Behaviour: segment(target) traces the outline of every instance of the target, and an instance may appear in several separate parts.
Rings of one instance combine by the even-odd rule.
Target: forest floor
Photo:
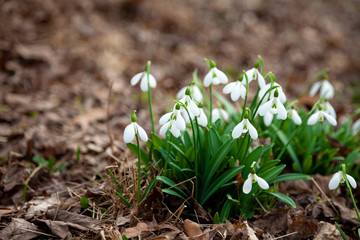
[[[323,68],[328,68],[329,79],[335,86],[337,93],[336,98],[332,103],[338,114],[338,122],[343,122],[354,110],[352,102],[359,101],[360,57],[360,2],[331,0],[311,1],[294,0],[289,2],[281,0],[263,1],[223,1],[109,0],[45,1],[41,0],[13,1],[0,0],[0,235],[0,239],[120,239],[122,234],[143,239],[186,239],[190,232],[204,233],[200,239],[276,239],[342,239],[334,223],[340,215],[341,226],[350,239],[356,237],[359,224],[345,187],[335,193],[327,188],[330,177],[317,175],[314,178],[331,202],[324,196],[312,181],[301,180],[280,184],[280,191],[292,197],[298,205],[295,209],[279,203],[271,212],[261,212],[246,222],[241,219],[232,219],[225,225],[212,225],[208,222],[195,223],[172,217],[164,202],[164,195],[156,187],[148,201],[155,208],[127,209],[113,192],[114,185],[107,172],[108,168],[124,181],[129,180],[127,197],[132,198],[132,174],[137,170],[133,163],[136,157],[131,154],[122,139],[123,129],[130,121],[130,112],[136,108],[139,122],[149,133],[151,128],[146,99],[139,95],[139,88],[130,86],[131,77],[144,69],[147,59],[152,61],[151,71],[158,81],[158,87],[153,92],[155,121],[168,110],[177,91],[191,81],[192,73],[196,68],[201,79],[209,68],[203,58],[212,59],[234,79],[239,72],[252,67],[259,54],[263,57],[266,71],[273,71],[291,101],[302,96],[302,105],[313,104],[314,100],[304,95],[314,75]],[[52,171],[33,162],[34,157],[44,161],[53,158],[57,161]],[[114,158],[107,153],[110,146],[109,134],[113,136]],[[89,199],[89,208],[85,209],[80,202],[81,197]],[[353,192],[360,200],[360,187]],[[109,98],[109,86],[112,81],[112,93]],[[24,195],[24,185],[28,186]]]

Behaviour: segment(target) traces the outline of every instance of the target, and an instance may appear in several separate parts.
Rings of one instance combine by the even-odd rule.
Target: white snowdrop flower
[[[208,120],[206,114],[204,112],[203,108],[203,104],[200,102],[199,104],[200,114],[197,120],[199,125],[204,126],[202,127],[206,127],[208,123]]]
[[[256,140],[258,137],[258,133],[256,129],[250,122],[248,119],[249,117],[248,109],[246,109],[246,111],[244,115],[244,119],[238,124],[235,127],[232,132],[232,136],[234,139],[238,138],[244,133],[249,132],[250,136],[253,140]]]
[[[243,192],[246,194],[250,193],[252,188],[252,184],[257,182],[261,188],[265,190],[269,189],[269,184],[262,178],[258,176],[254,173],[250,173],[248,176],[247,180],[244,183],[243,188]]]
[[[285,120],[287,117],[287,112],[284,106],[278,97],[279,95],[278,91],[275,91],[274,96],[274,98],[270,99],[270,100],[259,107],[259,113],[261,116],[265,116],[267,114],[267,116],[269,116],[267,113],[271,113],[272,115],[277,114],[277,118],[280,119]]]
[[[221,84],[225,84],[229,81],[228,80],[227,76],[223,72],[216,68],[215,62],[213,61],[208,61],[210,68],[209,72],[207,73],[204,79],[204,86],[207,87],[211,85],[209,84],[217,85]]]
[[[313,114],[312,114],[308,120],[307,124],[309,125],[313,125],[317,122],[319,121],[322,122],[326,119],[331,125],[336,126],[337,124],[337,123],[336,119],[329,114],[324,111],[322,106],[320,104],[318,108]]]
[[[336,112],[335,110],[328,100],[326,99],[323,104],[324,113],[325,112],[329,114],[334,118],[336,119],[337,115],[336,116]]]
[[[333,98],[335,93],[335,91],[333,85],[326,79],[323,80],[318,82],[317,82],[312,86],[309,92],[310,97],[311,96],[314,96],[319,90],[320,88],[320,96],[325,98],[328,99]]]
[[[360,132],[360,119],[359,119],[353,123],[352,129],[354,134],[356,134]]]
[[[191,85],[190,88],[190,93],[194,100],[198,102],[201,102],[203,98],[203,97],[199,88],[195,85]],[[180,99],[184,97],[185,95],[186,90],[188,86],[184,86],[177,94],[177,99]]]
[[[242,99],[245,99],[246,95],[246,81],[245,84],[243,80],[243,75],[241,75],[239,79],[235,82],[230,83],[225,86],[222,93],[227,94],[231,93],[231,97],[232,101],[237,101],[240,97],[240,95]]]
[[[293,121],[296,125],[300,125],[302,122],[302,120],[297,111],[293,108],[292,107],[289,111],[288,109],[288,117],[293,120]]]
[[[245,74],[246,74],[248,79],[248,83],[250,83],[252,81],[257,79],[258,81],[259,87],[261,88],[265,86],[265,80],[263,76],[261,74],[258,69],[259,65],[259,62],[256,62],[253,68],[249,70],[247,70]]]
[[[195,101],[191,99],[190,94],[190,88],[188,87],[186,91],[185,96],[179,101],[182,103],[186,106],[188,111],[190,115],[191,120],[192,120],[196,117],[200,116],[200,110]],[[181,110],[184,115],[185,120],[188,124],[190,122],[189,117],[184,107],[181,107]]]
[[[130,82],[132,86],[136,85],[141,79],[140,86],[140,87],[143,92],[147,92],[148,90],[147,73],[145,72],[141,72],[132,77],[131,81]],[[153,75],[149,73],[149,83],[151,88],[155,88],[157,85],[157,83]]]
[[[270,111],[268,112],[263,116],[264,118],[264,123],[266,126],[270,126],[273,120],[274,116]]]
[[[286,97],[284,92],[283,91],[281,86],[277,83],[273,83],[273,87],[274,86],[278,86],[278,87],[270,91],[270,98],[274,98],[275,91],[277,90],[279,94],[279,98],[282,103],[285,103],[286,101]],[[259,98],[261,99],[265,94],[272,86],[271,86],[272,84],[270,83],[268,83],[260,89],[259,94]]]
[[[341,170],[334,174],[334,175],[329,182],[329,189],[332,190],[336,189],[338,187],[340,183],[344,183],[345,181],[345,179],[342,171]],[[351,176],[347,174],[346,175],[346,176],[351,186],[355,189],[357,186],[357,184],[354,178]]]
[[[225,121],[228,121],[230,117],[228,113],[224,110],[220,108],[216,108],[212,110],[212,123],[214,123],[219,119],[221,118],[222,119]]]
[[[182,117],[179,104],[176,104],[173,111],[168,113],[167,113],[160,118],[159,123],[160,125],[164,125],[160,128],[159,134],[164,136],[168,129],[175,137],[179,137],[180,133],[180,131],[184,131],[186,128],[186,124],[184,118]]]
[[[146,142],[148,141],[148,137],[145,131],[141,126],[136,123],[136,120],[135,109],[132,113],[131,117],[132,123],[131,123],[125,128],[123,138],[125,143],[130,143],[135,138],[135,134],[139,134],[138,135],[142,140]]]

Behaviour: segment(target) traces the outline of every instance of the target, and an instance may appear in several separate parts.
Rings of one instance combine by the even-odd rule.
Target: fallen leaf
[[[140,236],[142,232],[147,231],[149,231],[149,227],[147,223],[141,222],[139,222],[136,227],[126,228],[123,234],[125,234],[127,238],[131,238],[133,237]]]
[[[82,231],[86,231],[90,230],[91,231],[96,232],[101,229],[98,225],[99,223],[97,220],[87,216],[82,215],[61,210],[60,211],[52,210],[48,210],[46,214],[46,218],[48,219],[66,222],[69,226],[77,229]]]
[[[187,218],[184,222],[184,230],[186,234],[189,238],[191,238],[198,235],[201,235],[201,236],[192,239],[201,240],[206,240],[210,239],[209,234],[209,233],[202,235],[200,234],[203,234],[202,230],[200,228],[199,224],[196,223],[188,219]]]
[[[319,225],[319,229],[318,233],[314,236],[313,240],[324,240],[322,239],[331,240],[335,240],[342,239],[341,235],[336,226],[327,222],[320,221]]]
[[[47,197],[36,197],[34,198],[30,201],[26,203],[27,204],[25,205],[29,207],[25,215],[25,218],[28,219],[32,218],[35,215],[46,211],[51,207],[60,204],[60,202],[56,194],[52,194],[51,197],[45,198]]]
[[[8,239],[15,240],[29,240],[37,237],[41,235],[40,234],[35,232],[39,232],[39,228],[36,225],[29,222],[23,219],[17,218],[13,218],[10,224],[2,230],[0,232],[0,239],[3,240],[10,240]]]
[[[0,217],[7,214],[15,212],[17,212],[17,210],[9,209],[0,209]]]

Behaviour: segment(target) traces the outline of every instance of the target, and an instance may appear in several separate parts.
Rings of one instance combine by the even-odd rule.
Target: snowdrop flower
[[[269,83],[262,87],[259,92],[259,98],[261,99],[269,89],[273,86],[278,86],[278,87],[270,91],[270,98],[274,98],[275,91],[277,90],[279,94],[279,98],[282,103],[284,103],[286,102],[286,98],[285,94],[282,89],[282,88],[279,84],[274,82],[273,84]]]
[[[203,97],[199,88],[195,85],[191,85],[190,87],[190,91],[191,95],[195,101],[200,102],[202,101]],[[188,86],[184,86],[177,94],[177,99],[180,99],[184,97],[185,95],[186,90]]]
[[[200,114],[197,120],[198,120],[198,124],[204,127],[206,127],[208,123],[208,120],[204,112],[203,108],[203,104],[200,102],[199,104]]]
[[[309,94],[310,96],[314,96],[319,90],[320,88],[320,96],[325,98],[328,99],[333,98],[335,93],[334,88],[330,82],[326,79],[323,80],[318,82],[316,82],[311,88]]]
[[[325,99],[324,103],[323,101],[323,106],[324,112],[325,112],[329,114],[334,118],[336,119],[336,115],[337,117],[335,109],[333,107],[327,99]]]
[[[135,113],[136,112],[135,109],[132,113],[131,117],[132,123],[131,123],[125,128],[123,138],[125,143],[129,143],[135,138],[135,134],[139,134],[138,135],[142,140],[146,142],[148,141],[148,137],[144,129],[139,125],[136,122],[137,119]]]
[[[240,97],[241,95],[241,98],[245,99],[246,95],[246,82],[243,81],[243,76],[242,74],[236,82],[234,82],[230,83],[224,87],[223,92],[224,94],[228,94],[231,93],[231,97],[232,101],[237,101]]]
[[[245,75],[246,73],[248,80],[249,83],[254,80],[257,79],[258,79],[259,87],[261,88],[265,86],[265,80],[264,78],[258,70],[259,64],[259,62],[256,62],[253,68],[247,71],[246,71]]]
[[[141,79],[140,86],[140,87],[143,92],[147,92],[148,90],[148,86],[147,75],[146,71],[144,72],[139,73],[132,77],[131,81],[130,82],[132,86],[136,85]],[[153,75],[149,73],[149,83],[151,88],[155,88],[157,84],[157,83]]]
[[[227,77],[223,72],[216,68],[215,62],[213,61],[208,61],[208,62],[210,66],[210,70],[206,75],[204,79],[204,86],[207,87],[211,85],[209,84],[217,85],[221,84],[225,84],[228,82],[228,78]]]
[[[352,127],[352,129],[355,135],[356,134],[360,132],[360,119],[356,120],[358,121],[355,121]]]
[[[190,94],[190,88],[188,87],[185,93],[185,96],[179,101],[182,103],[186,106],[188,111],[190,115],[191,120],[192,120],[196,117],[200,116],[200,110],[195,101],[191,99]],[[185,117],[185,121],[188,123],[190,122],[189,117],[186,111],[183,107],[181,107],[181,111],[182,111]]]
[[[249,174],[247,179],[244,183],[243,188],[243,192],[246,194],[250,193],[250,192],[252,188],[252,184],[257,182],[261,188],[265,190],[269,189],[269,185],[264,179],[260,177],[255,174],[254,169],[253,172]]]
[[[264,116],[264,120],[269,122],[269,118],[274,116],[269,116],[272,115],[277,114],[277,118],[280,119],[285,120],[287,117],[287,112],[284,106],[280,100],[279,99],[279,92],[277,91],[275,91],[274,96],[274,98],[270,99],[270,100],[259,107],[259,114],[262,116]]]
[[[220,108],[216,108],[212,110],[212,123],[215,123],[218,119],[222,118],[224,121],[228,121],[230,117],[228,113],[224,110]]]
[[[165,133],[166,133],[168,129],[175,137],[179,137],[180,133],[180,131],[185,131],[186,127],[185,121],[181,114],[180,108],[181,108],[179,104],[176,104],[173,111],[168,113],[167,113],[160,118],[159,123],[160,125],[164,125],[160,128],[159,134],[160,132],[160,135],[165,135]]]
[[[246,111],[244,115],[244,119],[238,124],[237,124],[233,130],[232,135],[232,136],[234,139],[238,138],[244,133],[249,132],[252,139],[255,140],[258,138],[258,134],[256,129],[255,128],[250,122],[248,119],[249,117],[249,111],[247,108]]]
[[[345,179],[342,170],[341,170],[334,174],[334,175],[329,182],[329,189],[332,190],[336,189],[339,185],[340,183],[344,183],[345,181]],[[351,186],[355,189],[357,186],[357,184],[354,178],[351,176],[347,174],[346,175],[346,176]]]
[[[324,111],[322,105],[319,105],[318,109],[312,114],[308,120],[307,124],[310,125],[314,125],[317,121],[323,122],[325,119],[328,120],[331,125],[336,126],[337,124],[337,123],[336,119],[329,114]]]
[[[294,108],[293,105],[289,111],[288,109],[288,117],[293,120],[296,125],[300,125],[302,122],[302,120],[297,112]]]

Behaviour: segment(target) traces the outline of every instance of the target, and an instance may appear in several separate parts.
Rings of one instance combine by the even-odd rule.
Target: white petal
[[[219,70],[220,69],[215,68],[215,70],[214,70],[218,78],[220,83],[225,84],[228,82],[228,78],[227,78],[226,74]]]
[[[282,103],[285,103],[286,101],[286,97],[283,91],[281,91],[283,90],[279,91],[279,98]],[[281,87],[280,88],[281,90]]]
[[[160,128],[159,134],[163,136],[165,135],[169,127],[170,127],[171,121],[170,121],[166,123]]]
[[[265,190],[268,189],[269,189],[269,185],[263,178],[259,177],[255,174],[255,178],[261,188]]]
[[[245,101],[246,95],[246,87],[242,84],[240,84],[240,95]]]
[[[287,117],[287,112],[285,108],[279,99],[276,99],[277,101],[278,116],[276,116],[280,119],[285,120]]]
[[[157,83],[153,75],[151,74],[149,74],[149,80],[150,86],[151,88],[155,88],[157,85]]]
[[[264,122],[266,126],[270,126],[273,120],[274,115],[269,112],[267,112],[264,116]]]
[[[358,120],[354,122],[352,128],[354,135],[358,133],[360,130],[360,119],[358,119]]]
[[[178,130],[174,125],[170,128],[170,131],[177,139],[180,135],[180,130]]]
[[[184,131],[186,127],[186,125],[185,121],[180,112],[177,112],[179,113],[175,115],[177,116],[176,122],[176,126],[180,131]]]
[[[189,103],[189,109],[188,107],[189,112],[191,112],[195,117],[196,115],[196,117],[200,115],[200,111],[198,107],[195,103],[194,101],[190,100]]]
[[[143,73],[144,75],[144,72],[140,72],[142,73],[139,73],[132,77],[132,79],[130,81],[131,85],[133,86],[137,84],[142,76]]]
[[[224,94],[228,94],[231,93],[236,84],[236,82],[232,82],[228,84],[224,87],[223,92]]]
[[[206,127],[208,122],[207,118],[203,110],[204,109],[200,109],[200,115],[198,119],[198,122],[201,126]]]
[[[169,121],[170,118],[173,113],[174,112],[170,112],[165,114],[160,118],[159,123],[160,125],[164,125],[165,123]]]
[[[207,87],[212,83],[213,75],[213,69],[211,69],[206,75],[204,79],[204,86]]]
[[[250,135],[253,140],[256,140],[258,138],[258,134],[256,129],[247,119],[247,126],[249,130]]]
[[[298,113],[294,110],[292,112],[292,118],[295,124],[299,125],[303,122],[302,121]]]
[[[310,97],[311,96],[314,96],[321,86],[322,84],[322,82],[318,81],[320,82],[316,82],[311,88],[309,92]]]
[[[247,71],[246,71],[245,75],[246,74],[248,78],[248,82],[250,85],[250,82],[254,80],[254,71],[257,69],[253,68]],[[246,78],[245,81],[246,83]]]
[[[146,74],[144,74],[141,79],[140,86],[140,87],[143,92],[147,92],[148,90],[148,84]]]
[[[134,139],[135,135],[135,128],[133,123],[130,124],[125,128],[123,138],[125,143],[129,143],[130,142]]]
[[[326,112],[330,114],[330,115],[336,119],[336,114],[335,110],[332,105],[328,102],[325,103]]]
[[[217,109],[213,109],[212,112],[212,122],[215,123],[220,117],[219,109],[215,108]]]
[[[202,101],[203,97],[200,90],[197,86],[193,86],[192,89],[193,90],[192,93],[193,98],[197,101],[200,102]]]
[[[322,85],[320,90],[320,94],[321,96],[326,98],[327,99],[333,98],[334,94],[334,88],[331,83],[327,80],[323,80]]]
[[[258,70],[256,69],[258,80],[258,81],[260,88],[264,87],[265,85],[265,79],[264,78]]]
[[[185,91],[186,93],[187,86],[183,87],[177,94],[177,99],[180,99],[184,97],[185,95]]]
[[[348,180],[351,186],[355,189],[357,186],[357,184],[354,178],[351,176],[347,174],[346,175]]]
[[[141,139],[145,142],[149,141],[148,140],[148,137],[145,131],[141,126],[136,123],[135,123],[137,127],[138,133]]]
[[[314,125],[318,120],[320,112],[319,111],[314,113],[313,113],[308,120],[307,124],[310,125]]]
[[[261,99],[270,88],[271,87],[271,83],[270,83],[268,84],[267,84],[260,89],[259,94],[259,98]]]
[[[336,189],[339,186],[340,182],[341,173],[340,171],[334,174],[334,175],[329,182],[329,189],[332,190]]]
[[[241,91],[239,86],[235,86],[237,87],[234,87],[231,93],[231,97],[232,101],[237,101],[239,98],[241,94]]]
[[[244,183],[243,187],[243,191],[246,195],[247,194],[251,191],[252,187],[252,180],[251,175],[250,173],[247,179]]]
[[[229,114],[225,111],[226,110],[220,109],[220,116],[224,119],[222,120],[228,121],[230,117]]]
[[[243,131],[244,124],[244,120],[242,121],[238,124],[235,127],[232,132],[232,135],[233,139],[239,138],[242,135]]]
[[[268,112],[269,112],[271,108],[273,103],[273,99],[272,99],[267,102],[263,104],[259,107],[259,111],[258,109],[260,115],[263,116]]]
[[[186,111],[184,111],[183,110],[182,115],[186,123],[190,123],[190,119]],[[192,120],[193,118],[193,116],[190,112],[190,116]]]
[[[337,124],[337,123],[336,119],[327,113],[325,112],[323,112],[323,114],[325,117],[329,122],[331,124],[334,126],[338,125]]]

